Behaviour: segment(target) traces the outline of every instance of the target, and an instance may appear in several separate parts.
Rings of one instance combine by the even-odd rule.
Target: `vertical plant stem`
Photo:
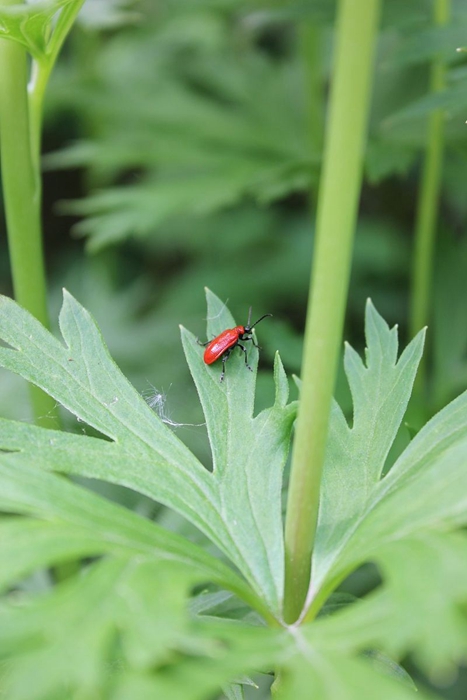
[[[28,87],[28,103],[31,157],[33,168],[39,180],[37,186],[41,192],[40,164],[43,108],[43,104],[45,92],[50,75],[50,65],[49,61],[40,62],[33,59],[31,69],[31,75]]]
[[[341,342],[351,261],[353,238],[361,184],[364,144],[368,118],[375,42],[379,18],[380,0],[340,0],[336,33],[335,59],[322,175],[318,200],[317,227],[303,357],[301,398],[294,444],[285,529],[286,562],[284,615],[287,622],[292,623],[299,617],[306,599],[310,579],[312,554],[318,514],[320,486],[332,397]]]
[[[0,39],[0,142],[2,177],[10,258],[15,297],[18,302],[48,327],[48,316],[46,302],[45,272],[42,245],[40,214],[40,177],[33,165],[31,154],[27,94],[28,69],[26,51],[22,46],[12,40]],[[38,423],[45,422],[50,426],[50,415],[55,415],[55,402],[38,388],[31,387],[33,407]],[[13,0],[0,0],[0,5],[14,5]]]
[[[426,152],[417,207],[415,230],[415,248],[413,261],[410,324],[410,335],[415,335],[429,320],[430,297],[434,248],[441,184],[444,142],[444,110],[435,110],[430,116],[428,126]],[[432,92],[441,91],[445,86],[445,63],[440,57],[436,57],[431,64],[430,88]],[[450,0],[434,0],[434,11],[433,18],[435,26],[441,26],[447,23],[450,15]],[[418,373],[416,387],[420,393],[424,389],[426,378],[426,366],[423,358]]]

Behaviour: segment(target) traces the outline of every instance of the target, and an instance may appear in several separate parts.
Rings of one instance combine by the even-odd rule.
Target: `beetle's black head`
[[[272,314],[266,314],[264,315],[254,323],[250,326],[251,312],[251,306],[250,308],[249,315],[247,324],[244,328],[245,332],[245,334],[249,334],[254,327],[261,321],[265,318],[268,317],[272,317]]]

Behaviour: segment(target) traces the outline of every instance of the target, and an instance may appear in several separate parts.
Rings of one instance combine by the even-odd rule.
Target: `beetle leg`
[[[209,340],[205,342],[201,342],[199,338],[196,338],[196,341],[198,345],[205,347],[211,342],[213,341],[211,340]],[[214,335],[212,339],[214,339],[215,336]]]
[[[224,381],[225,373],[225,364],[227,361],[231,353],[233,348],[229,348],[223,355],[222,357],[222,361],[223,365],[222,372],[220,378],[220,382]]]
[[[245,347],[240,343],[238,342],[237,344],[240,349],[241,349],[245,356],[245,364],[247,368],[251,371],[253,371],[251,367],[249,366],[248,362],[247,351]]]
[[[260,349],[262,349],[256,341],[253,335],[251,335],[251,338],[250,338],[255,348]]]
[[[243,338],[243,340],[247,340],[251,341],[255,348],[260,349],[262,349],[255,341],[253,334]]]

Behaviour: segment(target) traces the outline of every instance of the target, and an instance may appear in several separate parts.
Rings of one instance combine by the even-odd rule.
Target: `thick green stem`
[[[444,143],[444,112],[436,109],[430,116],[427,134],[426,152],[417,207],[415,230],[415,246],[412,275],[412,291],[410,321],[410,334],[415,335],[429,320],[430,298],[435,237],[441,185]],[[430,88],[433,93],[445,88],[445,66],[442,58],[436,57],[431,66]],[[450,0],[434,0],[434,25],[441,26],[448,22],[450,11]],[[417,379],[417,388],[422,391],[425,384],[425,363],[421,362]]]
[[[43,109],[43,104],[45,92],[50,74],[50,68],[48,62],[40,63],[36,60],[32,60],[31,75],[28,87],[28,101],[29,117],[30,139],[31,156],[33,167],[39,180],[37,187],[41,189],[40,164]]]
[[[373,58],[381,0],[340,0],[336,35],[336,51],[322,174],[318,203],[316,239],[305,338],[301,398],[293,454],[286,520],[286,570],[284,610],[285,621],[292,622],[298,618],[305,602],[311,574],[311,559],[318,514],[320,487],[332,397],[341,344],[355,225],[361,184],[364,146],[368,118],[373,66]]]
[[[40,214],[41,209],[40,194],[40,175],[34,167],[31,155],[27,95],[28,66],[25,48],[13,41],[0,39],[0,142],[3,188],[9,248],[15,297],[17,301],[48,327],[48,316],[46,302],[45,272],[42,245]],[[31,387],[32,402],[37,421],[50,425],[50,415],[55,416],[55,402],[38,388]],[[11,0],[0,0],[1,5],[12,5]]]

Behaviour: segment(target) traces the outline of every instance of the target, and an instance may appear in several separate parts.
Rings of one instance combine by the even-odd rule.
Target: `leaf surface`
[[[276,387],[275,404],[254,417],[255,372],[258,360],[258,350],[248,342],[248,361],[254,371],[247,371],[242,353],[235,349],[226,366],[225,380],[221,383],[219,362],[207,367],[203,361],[203,352],[191,334],[183,330],[182,338],[187,360],[197,388],[204,411],[213,460],[213,478],[217,486],[223,510],[223,516],[232,538],[242,555],[255,569],[254,577],[269,582],[268,596],[277,602],[281,600],[283,576],[283,544],[281,503],[282,475],[287,456],[291,429],[295,414],[294,405],[288,405],[288,384],[279,356],[275,358],[274,375]],[[233,328],[236,324],[223,303],[207,289],[208,315],[208,337],[215,336],[227,328]]]
[[[4,601],[0,606],[0,657],[2,661],[3,687],[7,689],[9,700],[49,700],[67,693],[84,697],[130,697],[130,691],[139,692],[131,697],[201,700],[212,696],[223,685],[235,680],[244,668],[248,671],[269,664],[282,653],[284,646],[283,634],[263,628],[238,627],[190,618],[186,612],[188,590],[196,580],[192,572],[174,562],[157,562],[144,556],[128,557],[121,556],[109,558],[91,565],[82,577],[69,581],[44,595],[22,600],[21,605]]]
[[[424,333],[420,333],[408,346],[398,359],[397,327],[391,330],[369,301],[366,308],[366,364],[348,344],[345,349],[344,364],[353,400],[353,425],[349,426],[338,404],[333,402],[326,459],[323,477],[314,564],[315,586],[321,577],[320,568],[344,540],[364,510],[369,499],[378,485],[391,446],[395,438],[407,406],[423,347]]]
[[[313,576],[309,594],[309,618],[314,615],[331,590],[352,571],[365,562],[373,561],[380,567],[384,581],[381,608],[375,615],[375,640],[386,650],[400,652],[415,648],[422,664],[433,669],[457,662],[464,652],[461,636],[466,623],[457,608],[459,600],[467,599],[466,586],[450,586],[448,582],[454,573],[456,580],[463,578],[463,565],[459,562],[455,568],[456,557],[464,556],[462,542],[446,532],[467,524],[467,391],[451,403],[424,426],[399,457],[387,474],[381,477],[384,463],[405,409],[422,349],[422,335],[417,336],[409,345],[396,364],[397,341],[395,330],[390,331],[372,309],[366,323],[368,368],[364,366],[353,351],[347,357],[346,368],[354,402],[354,425],[350,430],[339,408],[334,406],[323,484],[323,498],[313,563]],[[430,604],[434,606],[431,641],[445,634],[446,645],[431,643],[427,636],[427,617]],[[437,581],[436,589],[444,593],[444,602],[436,602],[434,587],[428,586],[424,595],[423,570],[426,577]],[[358,436],[358,449],[353,453],[351,437],[360,420],[362,431]],[[430,565],[439,568],[435,576],[427,573]],[[394,620],[406,634],[397,633]],[[446,548],[444,555],[440,554],[443,540]],[[404,623],[404,618],[411,617],[411,624]],[[419,583],[417,570],[423,578]]]
[[[5,557],[1,578],[3,585],[12,584],[16,578],[32,572],[39,566],[48,565],[72,557],[108,553],[129,553],[176,561],[198,572],[202,579],[211,580],[234,591],[241,597],[253,601],[251,590],[237,574],[219,560],[185,539],[158,526],[121,507],[53,474],[48,474],[28,465],[29,457],[20,454],[0,454],[0,507],[3,512],[28,516],[39,520],[23,520],[1,523],[5,533],[11,535],[12,539],[2,538],[0,550],[7,555],[17,543],[18,557]]]
[[[217,367],[208,369],[202,360],[202,349],[184,332],[185,350],[200,393],[213,446],[214,472],[208,471],[149,407],[120,372],[108,353],[98,329],[87,311],[65,292],[60,324],[65,346],[60,343],[24,310],[5,297],[0,303],[0,335],[12,347],[0,349],[0,363],[49,392],[58,402],[109,439],[73,435],[0,420],[0,447],[17,453],[11,459],[32,458],[38,467],[102,479],[130,487],[176,510],[193,523],[224,551],[276,613],[280,610],[283,562],[281,512],[281,483],[295,407],[286,405],[288,392],[287,381],[279,358],[275,363],[276,399],[274,406],[253,418],[255,375],[243,367],[227,377],[223,386],[219,385]],[[255,349],[251,356],[251,365],[256,369],[257,353]],[[218,321],[221,325],[230,321],[226,312]],[[210,295],[210,309],[220,302]],[[242,445],[246,452],[238,454],[238,445]]]

